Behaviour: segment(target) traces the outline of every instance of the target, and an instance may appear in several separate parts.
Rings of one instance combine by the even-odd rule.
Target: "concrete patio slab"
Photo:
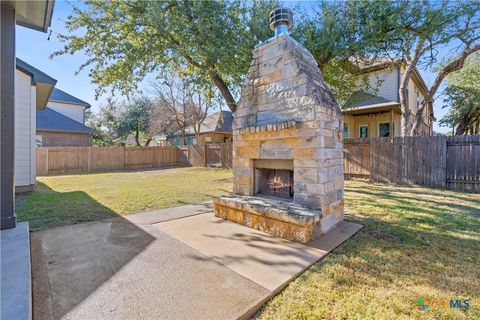
[[[233,319],[238,317],[261,301],[269,292],[265,289],[207,257],[154,227],[135,225],[120,217],[116,221],[88,223],[38,232],[32,234],[34,301],[34,318],[43,319]]]
[[[32,299],[30,249],[29,234],[29,226],[27,222],[17,223],[16,228],[1,230],[0,233],[1,238],[0,245],[0,258],[1,282],[0,302],[1,310],[0,319],[31,319],[32,313]]]
[[[210,204],[200,204],[193,206],[186,206],[52,229],[31,234],[31,242],[33,277],[33,316],[37,319],[98,319],[232,319],[250,317],[260,306],[296,276],[356,232],[361,227],[355,224],[344,223],[322,238],[307,246],[273,237],[267,234],[214,217]]]
[[[362,226],[353,223],[343,222],[321,238],[306,245],[271,236],[263,232],[221,219],[214,217],[212,213],[203,214],[156,224],[154,226],[167,233],[248,279],[273,292],[281,288],[287,283],[314,263],[322,258],[358,231]]]

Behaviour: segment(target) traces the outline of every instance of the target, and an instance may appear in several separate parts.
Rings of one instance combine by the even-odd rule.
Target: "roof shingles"
[[[57,88],[55,88],[52,93],[50,100],[52,102],[63,102],[76,104],[85,106],[86,108],[90,108],[91,106],[90,104],[67,93]]]
[[[394,103],[394,102],[379,96],[378,96],[368,93],[361,91],[357,91],[353,93],[352,94],[345,104],[343,109],[357,108],[362,107],[371,106],[381,104],[385,104]]]
[[[36,124],[37,130],[41,131],[43,130],[47,131],[68,132],[88,133],[92,133],[94,131],[85,125],[70,118],[49,108],[44,109],[36,111]]]

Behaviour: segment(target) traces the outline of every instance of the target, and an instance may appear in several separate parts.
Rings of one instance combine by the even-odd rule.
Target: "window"
[[[382,122],[384,123],[379,123],[379,137],[389,137],[390,135],[390,123],[388,122]]]
[[[420,95],[418,90],[415,86],[416,103],[417,109],[417,111],[420,106],[421,101],[420,99]]]
[[[36,135],[36,147],[42,147],[43,143],[43,140],[41,135]]]
[[[348,124],[346,123],[344,123],[343,132],[343,136],[344,138],[348,138]]]
[[[362,138],[368,138],[368,125],[361,125],[359,128],[359,134],[360,132],[359,137]]]

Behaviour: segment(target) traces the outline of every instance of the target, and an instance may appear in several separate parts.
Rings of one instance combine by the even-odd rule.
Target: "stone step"
[[[220,218],[231,221],[286,239],[306,243],[311,240],[318,238],[322,232],[322,214],[320,210],[311,209],[292,202],[288,199],[254,196],[221,196],[213,199],[215,215]]]

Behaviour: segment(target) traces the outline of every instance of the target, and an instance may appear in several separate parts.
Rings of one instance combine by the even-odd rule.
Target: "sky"
[[[64,55],[55,57],[51,60],[50,55],[55,51],[62,48],[63,44],[57,39],[57,34],[63,34],[67,33],[64,23],[67,17],[72,11],[72,3],[65,1],[56,1],[51,25],[50,29],[52,33],[50,37],[46,34],[19,26],[17,26],[16,45],[16,50],[17,57],[51,76],[57,80],[56,87],[70,94],[91,104],[92,106],[92,111],[98,110],[99,105],[105,102],[108,96],[107,94],[102,95],[99,100],[95,100],[95,93],[96,85],[92,84],[88,75],[88,70],[83,70],[76,76],[76,72],[81,64],[87,60],[86,55],[78,52],[73,55]],[[448,111],[442,108],[442,100],[440,96],[434,103],[434,113],[437,121],[434,125],[434,131],[445,133],[451,129],[439,126],[438,121]],[[434,80],[435,74],[427,70],[419,69],[426,83],[430,86]],[[140,85],[141,89],[148,91],[149,80],[145,80]],[[446,52],[454,49],[447,47],[442,49]]]

